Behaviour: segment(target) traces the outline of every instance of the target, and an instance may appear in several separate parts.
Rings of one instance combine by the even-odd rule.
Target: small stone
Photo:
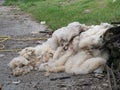
[[[107,83],[110,81],[106,80],[106,84]]]
[[[35,31],[31,32],[32,35],[33,33],[33,35],[38,33],[40,32],[33,32]]]
[[[67,86],[63,84],[59,84],[61,85],[57,85],[57,87],[64,88]]]
[[[93,90],[94,88],[94,90],[98,87],[96,86],[91,86],[91,89]]]
[[[95,76],[95,77],[99,78],[103,78],[104,76],[105,75],[96,73]]]
[[[41,21],[40,24],[45,25],[47,23],[45,21]]]
[[[86,80],[84,79],[79,79],[79,81],[84,82]]]
[[[41,41],[37,41],[36,44],[42,44],[42,42]]]
[[[97,86],[98,90],[102,90],[102,87],[101,86]]]
[[[113,3],[117,1],[115,0],[113,0]]]
[[[33,86],[33,88],[36,88],[38,83],[39,82],[32,82]]]
[[[89,80],[93,80],[93,78],[89,78]]]
[[[12,83],[17,85],[18,84],[22,81],[19,80],[17,81],[13,81]]]
[[[4,57],[5,55],[4,54],[0,54],[0,58]]]
[[[87,14],[92,12],[90,11],[92,10],[87,9],[86,11],[85,9],[83,13]]]
[[[110,86],[106,83],[103,83],[102,85],[108,87],[106,86]]]
[[[67,90],[67,87],[65,87],[61,89],[66,90]]]

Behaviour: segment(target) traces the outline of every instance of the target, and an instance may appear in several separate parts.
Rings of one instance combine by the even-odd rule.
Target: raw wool
[[[54,38],[55,36],[56,40],[57,45],[58,45],[54,55],[53,54],[53,59],[52,59],[46,63],[41,64],[39,68],[40,71],[47,70],[49,69],[47,68],[55,68],[53,67],[64,65],[66,61],[73,53],[73,49],[69,50],[67,45],[68,45],[70,41],[73,37],[78,36],[79,36],[79,33],[86,30],[83,30],[89,27],[87,26],[86,26],[83,24],[81,24],[77,22],[74,22],[69,24],[67,25],[69,26],[61,28],[57,30],[53,33],[52,38]],[[74,48],[73,45],[68,46],[71,48]],[[76,46],[78,45],[76,44],[75,44]],[[78,37],[76,38],[79,39]],[[54,44],[53,42],[52,44]],[[79,40],[78,41],[79,43]],[[46,69],[43,69],[44,68]]]
[[[52,60],[51,60],[46,63],[41,64],[39,68],[40,71],[45,71],[46,70],[50,72],[59,72],[59,70],[62,71],[64,71],[64,66],[67,61],[72,55],[76,54],[76,52],[78,52],[79,39],[79,35],[77,36],[74,38],[73,38],[72,42],[70,42],[67,49],[63,49],[65,48],[61,46],[59,47],[58,48],[55,53]]]
[[[49,45],[49,47],[50,47],[54,50],[56,50],[58,46],[59,46],[58,41],[56,37],[52,37],[50,38],[44,43],[41,45]]]
[[[82,50],[84,51],[81,51],[76,54],[71,56],[68,60],[65,65],[65,72],[70,74],[74,74],[73,73],[72,69],[76,67],[78,67],[84,62],[86,61],[84,60],[91,58],[92,57],[86,50]]]
[[[50,39],[49,39],[44,43],[35,47],[28,47],[24,49],[20,52],[20,56],[22,56],[29,61],[29,64],[25,65],[21,68],[19,68],[19,65],[15,64],[16,66],[15,67],[17,68],[12,68],[14,75],[20,75],[25,74],[29,72],[34,69],[39,68],[40,71],[58,72],[65,71],[66,73],[75,74],[86,74],[96,71],[94,72],[100,73],[102,72],[108,58],[109,57],[107,51],[103,50],[99,50],[99,46],[100,48],[103,44],[103,36],[106,31],[111,27],[113,27],[111,25],[106,23],[102,23],[101,25],[89,26],[84,25],[77,22],[75,22],[68,24],[68,26],[64,27],[63,27],[55,31]],[[16,59],[13,59],[10,63],[14,61]],[[14,66],[14,63],[12,63],[13,64]]]
[[[26,65],[28,66],[24,66],[20,68],[21,67],[17,67],[12,70],[12,74],[15,76],[24,75],[28,73],[32,70],[33,70],[33,67],[30,65]]]
[[[40,63],[41,58],[39,57],[37,57],[36,52],[35,54],[36,48],[34,47],[26,47],[26,48],[22,50],[19,52],[20,56],[21,56],[28,60],[29,61],[29,65],[33,66],[31,67],[36,67],[38,63]],[[18,56],[18,58],[19,58],[19,57]]]
[[[49,46],[45,45],[38,45],[40,46],[32,47],[28,47],[19,52],[20,56],[17,57],[12,60],[8,65],[12,70],[12,72],[14,76],[23,75],[28,73],[32,70],[34,69],[38,69],[38,65],[40,65],[40,63],[48,62],[49,59],[53,57],[54,51],[55,50],[52,50]]]
[[[19,54],[21,56],[22,56],[27,59],[30,60],[36,57],[35,52],[35,48],[33,47],[26,47],[26,48],[20,51]]]
[[[95,50],[95,49],[91,49],[95,47],[100,47],[98,45],[101,45],[102,44],[101,37],[103,35],[103,33],[105,33],[107,31],[107,29],[111,27],[112,26],[106,23],[100,25],[93,26],[89,29],[88,30],[82,33],[83,37],[81,37],[81,34],[80,37],[79,36],[74,37],[77,39],[73,39],[72,43],[70,45],[69,47],[71,50],[72,51],[72,54],[69,55],[69,53],[68,52],[65,52],[65,54],[62,57],[54,62],[50,63],[49,62],[47,64],[45,64],[45,67],[47,67],[48,64],[48,68],[47,69],[49,68],[49,71],[51,71],[51,72],[59,72],[59,70],[61,71],[61,69],[60,68],[65,69],[67,73],[75,73],[75,74],[78,74],[77,72],[75,72],[75,69],[74,69],[76,65],[76,70],[78,68],[79,70],[80,66],[82,66],[82,64],[80,64],[82,62],[84,64],[84,62],[86,62],[87,61],[87,63],[85,63],[89,65],[89,63],[91,63],[91,62],[87,61],[87,59],[89,60],[89,59],[92,60],[93,57],[93,61],[95,58],[96,60],[101,60],[101,62],[96,62],[96,64],[95,64],[97,66],[93,67],[93,69],[92,68],[90,69],[91,71],[88,70],[88,72],[85,73],[88,73],[92,71],[94,71],[95,68],[97,69],[99,69],[99,66],[98,65],[101,65],[101,67],[103,66],[104,67],[105,64],[105,61],[104,64],[101,64],[102,61],[104,60],[107,60],[108,59],[108,55],[106,51],[102,51],[102,50],[101,51],[97,49]],[[73,51],[75,53],[77,50],[79,55],[76,54],[75,55],[73,55]],[[85,53],[84,54],[79,54],[86,51],[88,52],[88,55]],[[86,41],[86,43],[84,43],[85,41],[84,40],[88,37],[88,40]],[[102,59],[99,59],[95,57],[101,57]],[[79,72],[79,74],[83,74],[83,72]],[[67,62],[74,62],[70,64],[70,63],[67,63]],[[70,69],[68,69],[68,66],[70,66],[69,68],[71,68],[71,70]],[[63,68],[64,64],[66,67]],[[42,69],[44,65],[42,65]],[[77,64],[80,64],[80,66],[78,65]],[[81,42],[81,41],[84,41],[84,42]],[[70,56],[73,55],[72,57]],[[71,59],[70,61],[68,60]],[[78,44],[80,45],[78,46]],[[81,47],[83,45],[83,47]],[[103,54],[102,52],[104,52]],[[80,59],[80,57],[82,58]],[[63,72],[64,70],[62,70]],[[101,70],[100,72],[102,72]],[[79,39],[79,42],[78,42]],[[84,67],[81,67],[84,68]],[[83,38],[83,37],[85,37]],[[73,60],[71,61],[71,60]],[[76,63],[78,63],[76,64]],[[73,65],[73,67],[72,66]],[[57,69],[59,69],[57,70]],[[83,45],[84,44],[84,45]],[[69,50],[69,49],[68,49]],[[67,54],[68,54],[68,55]],[[69,55],[69,56],[68,56]],[[78,58],[79,57],[79,58]],[[71,59],[72,58],[72,59]],[[84,59],[85,58],[85,59]],[[83,65],[84,66],[84,65]],[[91,66],[92,67],[92,66]],[[73,69],[72,68],[73,68]],[[87,69],[87,68],[86,68]],[[92,69],[92,70],[91,69]]]
[[[54,52],[54,50],[49,47],[49,45],[42,44],[44,45],[39,45],[35,47],[28,47],[19,52],[20,56],[21,56],[27,59],[31,62],[34,63],[35,59],[38,63],[38,61],[43,62],[47,62],[49,59],[50,58],[53,56]]]
[[[55,52],[52,48],[49,47],[49,45],[43,44],[44,45],[39,45],[35,47],[35,53],[38,60],[39,61],[35,60],[37,61],[36,64],[37,68],[40,66],[38,65],[42,65],[40,64],[45,63],[51,60],[52,60],[53,56]]]
[[[89,47],[90,48],[92,46],[97,46],[102,44],[102,36],[108,29],[109,28],[113,26],[111,25],[106,23],[102,23],[102,24],[94,26],[91,26],[90,29],[89,29],[86,31],[82,33],[81,32],[79,46],[80,48]]]
[[[64,55],[64,51],[65,51],[62,46],[61,46],[57,48],[54,54],[52,61],[54,61],[59,58],[60,58],[60,56]]]
[[[106,61],[106,60],[100,57],[94,57],[96,58],[92,58],[88,59],[81,64],[80,66],[72,68],[72,72],[75,74],[87,74],[92,72],[96,70],[101,68],[102,69],[98,72],[96,73],[102,73],[103,69],[104,65],[105,67]]]
[[[73,37],[77,35],[80,35],[78,34],[86,28],[88,27],[83,24],[78,23],[80,22],[74,22],[69,24],[67,25],[69,26],[63,27],[57,30],[53,33],[52,37],[48,39],[45,43],[42,44],[45,45],[49,45],[52,49],[56,50],[59,46],[63,46],[67,44],[72,38]]]
[[[67,42],[68,44],[70,40],[75,36],[79,35],[79,33],[83,31],[88,27],[83,24],[78,23],[80,22],[74,22],[69,24],[67,25],[69,26],[63,27],[55,31],[52,36],[53,37],[57,38],[57,42],[59,46],[64,46]]]
[[[46,64],[46,71],[47,69],[50,72],[58,72],[65,71],[66,73],[73,74],[87,74],[93,72],[91,71],[95,71],[97,73],[102,73],[103,69],[104,69],[104,65],[105,65],[108,58],[108,54],[104,51],[104,53],[101,51],[97,51],[97,53],[95,53],[96,51],[94,50],[93,52],[89,52],[89,50],[81,50],[79,51],[75,54],[71,53],[73,54],[69,54],[68,52],[57,61],[53,63],[49,64],[51,63]],[[89,65],[91,64],[93,63],[93,65]],[[49,66],[48,68],[47,66],[48,64]],[[70,56],[65,55],[67,54]],[[91,69],[86,68],[88,67]],[[99,71],[96,70],[99,69]],[[50,66],[51,65],[53,66]]]
[[[92,51],[81,49],[78,53],[70,57],[67,61],[65,65],[65,72],[71,74],[87,74],[92,72],[95,71],[97,72],[95,73],[102,73],[102,72],[104,68],[104,64],[105,66],[107,59],[108,61],[108,53],[106,51],[96,50],[90,50]],[[99,69],[99,71],[97,71],[95,70]]]
[[[25,58],[21,56],[20,56],[18,57],[17,57],[10,61],[11,62],[7,65],[12,69],[13,69],[17,67],[22,67],[29,64],[30,62]]]
[[[54,54],[55,51],[48,45],[44,44],[40,45],[39,45],[35,47],[35,55],[38,57],[47,53],[48,54]]]
[[[29,61],[25,58],[21,56],[15,58],[7,65],[12,69],[12,73],[14,76],[23,75],[31,71],[32,69],[33,71],[33,68],[30,64],[29,66],[30,62],[31,61]]]
[[[60,66],[64,66],[69,57],[73,54],[73,51],[71,50],[66,50],[68,51],[64,52],[64,56],[63,54],[60,58],[53,60],[51,60],[46,63],[44,63],[39,66],[39,70],[42,71],[48,71],[55,72],[51,70],[53,69],[51,68],[55,68]],[[43,68],[44,68],[44,69],[43,70]],[[57,70],[57,72],[58,72],[58,71]]]

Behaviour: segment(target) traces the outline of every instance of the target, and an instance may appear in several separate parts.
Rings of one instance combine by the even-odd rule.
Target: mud
[[[106,73],[102,74],[104,75],[100,77],[93,75],[95,74],[83,75],[79,75],[75,76],[69,75],[65,73],[52,73],[47,77],[46,77],[44,72],[34,71],[33,71],[26,75],[22,76],[15,77],[11,75],[11,72],[7,65],[10,61],[13,58],[19,55],[18,54],[17,52],[1,52],[0,50],[0,83],[2,86],[2,90],[110,90],[107,78]],[[9,7],[0,5],[0,36],[10,36],[14,38],[47,38],[50,36],[46,34],[41,34],[37,32],[47,30],[47,26],[37,23],[30,18],[30,15],[26,14],[25,13],[20,11],[19,8],[15,7],[16,6]],[[22,41],[8,40],[6,41],[1,43],[5,45],[5,49],[9,50],[11,49],[24,48],[30,46],[35,46],[44,42],[46,40],[38,41]]]

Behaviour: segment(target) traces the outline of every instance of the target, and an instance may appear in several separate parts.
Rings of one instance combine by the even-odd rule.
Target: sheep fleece
[[[79,22],[74,22],[69,24],[65,27],[63,27],[59,29],[54,32],[51,38],[50,38],[45,42],[41,45],[37,45],[36,47],[27,47],[21,51],[19,52],[19,56],[11,60],[8,66],[12,69],[13,75],[23,75],[28,73],[32,70],[36,70],[50,72],[65,72],[71,74],[87,74],[92,72],[101,73],[104,69],[104,67],[109,57],[107,50],[99,50],[99,46],[100,48],[102,46],[103,38],[102,38],[104,34],[108,29],[112,27],[113,26],[107,23],[103,23],[99,25],[96,25],[88,26],[84,24],[80,24]]]

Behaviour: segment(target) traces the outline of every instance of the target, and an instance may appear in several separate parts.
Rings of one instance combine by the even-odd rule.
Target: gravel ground
[[[110,90],[109,87],[108,81],[105,73],[102,77],[97,77],[93,74],[86,75],[82,75],[72,76],[65,73],[51,73],[50,76],[46,77],[44,72],[33,71],[26,75],[22,76],[15,77],[11,75],[11,72],[7,65],[10,61],[10,60],[18,55],[18,53],[16,52],[0,52],[0,83],[2,86],[2,90]],[[41,34],[37,32],[42,31],[43,31],[47,29],[48,28],[44,25],[39,25],[41,24],[37,23],[30,18],[30,15],[27,15],[22,12],[17,8],[15,6],[9,7],[0,5],[0,36],[11,36],[15,38],[20,38],[45,37],[45,38],[50,36],[46,34]],[[5,49],[9,49],[22,48],[29,46],[35,46],[39,44],[45,42],[43,41],[20,41],[8,40],[4,42],[0,42],[5,45]]]

